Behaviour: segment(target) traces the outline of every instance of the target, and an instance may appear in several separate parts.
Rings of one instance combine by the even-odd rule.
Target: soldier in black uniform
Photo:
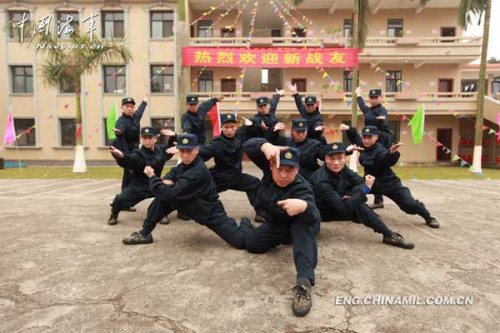
[[[265,96],[259,97],[256,101],[258,113],[249,119],[245,119],[245,126],[247,126],[246,132],[247,138],[264,138],[269,142],[274,142],[279,136],[279,131],[284,128],[284,123],[279,123],[275,115],[282,91],[277,91],[277,93],[273,95],[272,102]]]
[[[320,215],[315,203],[313,190],[310,184],[298,173],[299,165],[299,152],[293,148],[274,146],[262,138],[255,138],[247,141],[244,145],[245,152],[248,156],[264,173],[258,188],[255,203],[255,207],[262,210],[267,224],[261,225],[248,236],[246,242],[247,250],[252,253],[263,253],[281,244],[292,244],[294,260],[297,272],[296,293],[292,305],[293,313],[297,316],[304,316],[310,311],[312,304],[310,291],[315,282],[314,270],[317,264],[317,248],[316,237],[319,231]]]
[[[122,190],[120,194],[116,196],[111,205],[112,208],[110,217],[107,224],[114,225],[118,222],[118,213],[148,198],[154,197],[149,187],[148,180],[143,171],[146,166],[152,167],[156,175],[160,177],[164,166],[167,161],[171,159],[173,155],[165,151],[172,145],[156,145],[157,138],[154,127],[143,127],[140,132],[141,148],[137,149],[130,153],[125,153],[113,146],[110,146],[110,151],[113,156],[121,167],[131,170],[134,174],[133,179],[129,186]]]
[[[296,85],[287,84],[289,88],[293,94],[296,106],[302,118],[306,119],[308,122],[308,129],[307,136],[312,139],[318,140],[322,145],[326,145],[326,139],[323,134],[324,130],[324,126],[323,117],[319,110],[316,106],[317,102],[317,97],[313,95],[309,95],[304,97],[305,105],[302,101],[302,96],[298,93]]]
[[[360,163],[364,168],[365,174],[373,175],[376,179],[372,189],[372,194],[380,194],[386,196],[392,200],[405,212],[413,215],[417,214],[423,218],[428,226],[434,228],[439,228],[439,222],[428,212],[423,203],[413,198],[408,188],[403,186],[400,179],[396,176],[391,167],[396,164],[401,154],[397,150],[403,143],[394,144],[389,150],[384,147],[378,141],[378,128],[374,126],[364,126],[360,137],[355,128],[342,124],[340,128],[342,132],[346,130],[349,141],[356,145],[354,149],[360,150]]]
[[[358,106],[364,115],[365,119],[365,126],[375,126],[378,128],[379,138],[379,142],[388,150],[395,142],[394,136],[389,127],[388,117],[388,112],[382,104],[382,94],[381,89],[373,89],[369,91],[370,107],[366,106],[364,100],[361,96],[362,92],[361,88],[357,86],[356,90]],[[375,195],[374,203],[369,208],[375,209],[384,208],[383,200],[383,196],[379,195]]]
[[[144,96],[142,103],[134,113],[135,102],[134,99],[129,97],[122,99],[122,107],[121,105],[122,114],[118,119],[115,125],[114,131],[117,137],[112,144],[124,153],[130,153],[139,146],[139,138],[140,122],[149,100],[149,93]],[[133,170],[124,169],[124,172],[122,180],[122,190],[126,188],[129,185],[133,178]]]
[[[200,147],[199,155],[202,160],[206,161],[213,158],[216,164],[209,170],[215,183],[218,193],[228,190],[233,190],[246,192],[249,202],[254,206],[255,193],[260,181],[258,178],[242,172],[243,144],[243,128],[236,128],[237,117],[233,114],[222,114],[221,119],[222,133],[211,141],[211,143]],[[262,217],[257,214],[255,218],[256,222],[264,222]]]
[[[292,124],[291,137],[285,137],[281,136],[276,142],[277,145],[283,146],[287,146],[295,148],[300,152],[299,159],[299,172],[307,181],[313,173],[320,168],[318,160],[324,160],[323,145],[317,140],[313,139],[308,136],[308,124],[307,119],[297,118],[292,120]]]
[[[148,215],[144,222],[141,230],[124,239],[123,243],[127,245],[146,244],[153,242],[152,232],[159,221],[166,215],[174,210],[180,211],[198,223],[204,225],[213,231],[233,247],[244,250],[247,234],[254,229],[247,218],[243,218],[239,227],[233,218],[228,217],[220,200],[210,173],[201,159],[198,155],[199,149],[197,145],[198,139],[194,134],[180,134],[177,146],[182,163],[171,169],[166,175],[163,180],[155,174],[151,167],[145,167],[144,172],[148,178],[149,186],[155,197],[148,209]]]
[[[187,111],[182,115],[181,122],[182,129],[184,133],[189,133],[197,135],[199,145],[203,145],[205,142],[205,117],[208,112],[214,107],[217,102],[221,102],[224,97],[220,96],[210,99],[200,104],[199,103],[197,95],[188,95],[186,98],[187,107]]]
[[[344,220],[350,220],[358,223],[362,223],[376,232],[383,234],[383,243],[407,249],[413,249],[414,245],[404,239],[401,235],[390,230],[366,204],[366,194],[370,193],[375,179],[372,175],[365,175],[365,181],[356,173],[349,169],[346,165],[346,147],[340,142],[325,145],[325,162],[321,168],[312,175],[310,182],[314,190],[317,206],[320,212],[322,221],[326,222]]]

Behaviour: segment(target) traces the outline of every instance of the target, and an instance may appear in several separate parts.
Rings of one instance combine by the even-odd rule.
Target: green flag
[[[115,127],[118,116],[118,110],[117,112],[116,102],[115,102],[109,111],[106,123],[106,127],[108,138],[111,140],[116,138],[116,136],[113,130]]]
[[[422,105],[417,111],[408,124],[411,128],[414,143],[417,144],[421,142],[423,137],[424,130],[425,114],[424,106]]]

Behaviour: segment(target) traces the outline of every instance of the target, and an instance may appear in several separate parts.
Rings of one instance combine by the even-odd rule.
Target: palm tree
[[[365,45],[368,30],[370,15],[368,0],[354,0],[354,7],[352,17],[352,24],[351,35],[352,47],[356,49],[363,49]],[[352,73],[352,84],[351,115],[351,122],[352,126],[356,126],[357,122],[357,95],[354,88],[355,87],[359,86],[359,68],[353,67],[351,71]],[[350,160],[350,168],[355,171],[357,171],[357,152],[354,152]]]
[[[176,66],[178,67],[177,72],[178,76],[177,81],[178,92],[177,97],[177,108],[175,118],[175,131],[179,133],[181,132],[181,108],[185,105],[187,90],[190,86],[189,83],[190,81],[188,73],[188,68],[182,66],[182,47],[188,46],[188,34],[189,28],[186,21],[186,5],[185,0],[179,0],[178,3],[177,19],[176,48]]]
[[[76,103],[76,108],[75,121],[77,129],[75,133],[76,139],[75,162],[74,160],[73,172],[78,173],[86,172],[86,166],[83,145],[83,135],[80,135],[82,127],[81,99],[82,91],[82,76],[93,74],[104,63],[123,62],[127,63],[133,59],[130,51],[124,44],[123,40],[104,40],[87,33],[77,33],[71,34],[68,46],[77,45],[80,47],[55,48],[49,46],[59,45],[60,41],[55,34],[35,33],[29,40],[28,45],[35,48],[36,52],[42,53],[46,55],[46,60],[41,67],[42,79],[43,83],[49,86],[58,88],[62,86],[74,87]],[[18,38],[21,42],[20,35],[18,32]]]
[[[483,133],[484,111],[485,81],[486,73],[487,55],[489,39],[491,8],[491,0],[461,0],[457,19],[459,26],[465,29],[472,23],[473,18],[479,17],[478,26],[481,22],[482,15],[484,12],[484,23],[482,44],[480,60],[480,67],[477,98],[477,111],[475,129],[475,141],[473,159],[473,163],[471,171],[475,173],[482,173],[482,147]]]

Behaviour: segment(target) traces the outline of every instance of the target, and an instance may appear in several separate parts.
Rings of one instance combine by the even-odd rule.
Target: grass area
[[[19,169],[8,168],[0,171],[0,179],[58,179],[62,178],[69,179],[122,179],[122,169],[114,166],[110,167],[89,167],[87,173],[81,174],[74,174],[71,167],[54,167],[30,167]],[[468,171],[468,168],[464,167],[427,166],[423,167],[414,166],[408,167],[405,166],[392,168],[401,179],[500,179],[500,169],[483,169],[483,176],[479,176]],[[360,169],[358,173],[362,174],[364,170]],[[164,173],[169,169],[166,166]]]

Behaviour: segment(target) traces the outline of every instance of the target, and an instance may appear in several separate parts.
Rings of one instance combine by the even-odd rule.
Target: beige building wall
[[[426,105],[427,114],[426,131],[431,133],[439,128],[452,128],[453,134],[452,150],[458,150],[458,142],[461,132],[470,130],[453,116],[450,110],[458,110],[473,117],[475,111],[475,99],[459,96],[461,79],[474,77],[475,73],[461,71],[462,65],[480,52],[476,44],[465,47],[439,43],[431,47],[418,45],[400,46],[385,43],[388,19],[404,19],[403,36],[418,37],[428,41],[440,37],[440,28],[456,26],[456,8],[428,8],[416,14],[414,9],[380,9],[372,18],[368,35],[370,44],[366,47],[361,60],[360,75],[365,96],[370,88],[386,89],[386,78],[376,67],[389,71],[402,71],[402,91],[419,95],[404,101],[393,94],[387,94],[387,107],[394,122],[400,119],[395,113],[410,115],[422,104]],[[176,10],[177,1],[121,1],[117,7],[105,7],[101,2],[81,1],[72,2],[66,8],[63,2],[41,1],[26,7],[15,7],[9,2],[0,4],[0,26],[5,26],[8,10],[32,10],[34,22],[46,15],[55,15],[56,10],[80,11],[80,20],[102,10],[124,10],[126,42],[135,59],[126,67],[127,87],[125,93],[115,94],[104,93],[102,69],[84,78],[83,111],[83,134],[87,160],[110,160],[109,154],[105,145],[103,121],[112,105],[126,96],[134,97],[139,105],[144,94],[150,90],[150,65],[176,66],[175,33],[172,38],[155,40],[150,37],[150,10]],[[19,147],[19,156],[23,160],[72,160],[74,147],[61,147],[59,119],[73,119],[75,114],[75,99],[73,95],[59,93],[57,89],[43,85],[39,72],[45,57],[7,38],[8,32],[3,30],[0,52],[0,111],[0,128],[5,129],[7,110],[11,105],[15,119],[32,118],[36,120],[37,145],[33,147]],[[294,78],[307,79],[307,93],[323,95],[322,105],[329,141],[338,140],[340,135],[335,131],[342,122],[350,119],[350,107],[339,94],[332,96],[333,87],[323,88],[326,81],[317,69],[284,68],[275,79],[283,86]],[[301,9],[302,13],[314,21],[314,25],[306,24],[308,37],[324,37],[321,28],[339,38],[343,37],[344,20],[351,18],[351,10],[338,9],[331,15],[325,9]],[[226,99],[221,105],[222,112],[231,112],[239,99],[241,116],[255,114],[255,97],[263,93],[258,91],[260,76],[257,70],[245,77],[245,87],[253,87],[239,96],[225,92]],[[143,118],[142,125],[149,125],[152,119],[173,117],[177,109],[176,91],[178,87],[174,87],[174,93],[153,93]],[[402,150],[404,162],[434,162],[436,158],[435,143],[428,140],[417,146],[412,145],[408,127],[401,123],[401,139],[406,145]],[[34,94],[11,94],[10,65],[31,65],[37,73]],[[248,36],[250,3],[244,15],[235,20],[239,13],[233,9],[213,27],[213,36],[219,39],[221,29],[233,25],[237,38]],[[221,92],[221,79],[235,79],[238,88],[240,68],[208,68],[213,74],[214,93]],[[258,15],[255,36],[265,36],[264,29],[281,29],[283,37],[291,36],[290,29],[283,27],[279,20],[270,21]],[[288,93],[281,101],[277,115],[288,124],[297,115],[293,100]],[[453,79],[453,98],[436,98],[440,79]],[[187,5],[187,25],[207,11],[188,0]],[[190,82],[184,82],[189,91],[196,92],[198,88],[197,77],[201,67],[191,67]],[[343,90],[343,68],[327,68],[328,73]],[[9,146],[0,152],[0,157],[17,161],[18,152]],[[217,21],[222,13],[218,10],[205,18]],[[263,4],[258,10],[269,18],[275,18],[275,14],[261,12],[267,8]],[[450,53],[450,59],[436,56],[445,51]],[[201,93],[201,100],[211,97],[212,93]],[[423,64],[416,54],[428,55]],[[218,47],[231,47],[232,41],[226,44],[218,42]],[[373,54],[383,54],[382,59],[372,60]],[[97,24],[96,35],[101,36],[101,24]],[[457,38],[463,32],[457,27]],[[196,37],[196,24],[192,28]],[[198,44],[205,47],[211,44]]]

